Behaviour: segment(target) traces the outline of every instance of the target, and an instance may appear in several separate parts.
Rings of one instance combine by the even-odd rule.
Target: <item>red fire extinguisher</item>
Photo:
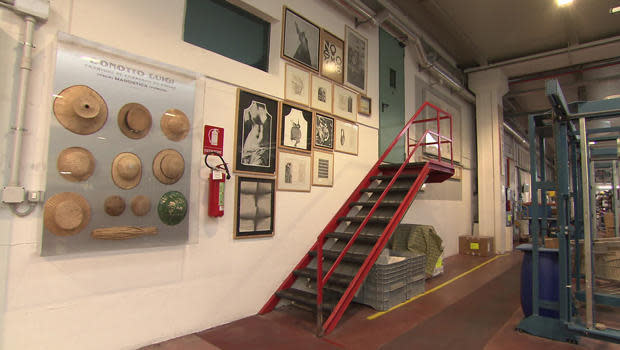
[[[226,164],[221,155],[215,152],[210,152],[205,157],[205,165],[211,169],[211,172],[209,176],[209,192],[208,211],[208,215],[212,217],[221,217],[224,213],[224,198],[225,180],[230,179],[230,173]],[[209,165],[207,160],[210,155],[215,155],[219,157],[221,161],[221,164],[214,166]],[[226,175],[223,175],[225,171]]]

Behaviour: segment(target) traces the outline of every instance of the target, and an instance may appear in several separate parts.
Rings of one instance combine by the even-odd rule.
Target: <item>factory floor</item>
[[[620,349],[619,345],[583,337],[578,345],[557,342],[520,333],[513,329],[523,317],[520,306],[520,267],[522,252],[514,252],[495,257],[478,257],[457,255],[444,259],[445,273],[426,281],[426,294],[386,313],[380,313],[364,305],[352,304],[333,332],[321,338],[315,336],[315,320],[311,313],[292,307],[281,308],[265,315],[255,315],[200,332],[143,348],[143,350],[290,349],[298,350],[309,349],[496,349],[543,349],[547,350],[574,349]],[[611,311],[613,321],[619,321],[618,312]]]

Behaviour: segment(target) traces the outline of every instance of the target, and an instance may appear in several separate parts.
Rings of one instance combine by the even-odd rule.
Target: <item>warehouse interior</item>
[[[620,87],[620,0],[548,0],[500,1],[414,0],[154,0],[0,0],[0,131],[4,137],[0,147],[3,188],[0,225],[0,349],[323,349],[494,348],[615,349],[619,341],[618,175]],[[412,288],[404,277],[401,298],[369,302],[369,283],[384,259],[413,265],[414,252],[413,233],[425,238],[424,276]],[[266,107],[273,119],[270,170],[244,160],[245,99]],[[94,92],[99,108],[107,110],[107,122],[92,132],[64,122],[65,115],[80,116],[80,111],[61,109],[72,87]],[[267,227],[250,229],[244,224],[243,183],[272,186]],[[73,145],[94,152],[88,180],[75,179],[61,170],[60,150]],[[67,191],[86,197],[81,214],[51,224],[53,198]],[[136,136],[120,111],[136,104],[150,108],[147,132]],[[319,39],[337,43],[341,76],[331,75],[320,58]],[[554,254],[553,271],[556,296],[545,296],[537,267],[547,254]],[[139,156],[141,181],[120,180],[119,153]],[[363,256],[330,305],[334,282],[348,265],[347,251]],[[115,215],[108,205],[109,196],[150,198],[145,215],[134,200]],[[207,154],[207,125],[219,131],[221,158]],[[318,143],[318,118],[331,123],[331,145]],[[285,129],[285,110],[296,110],[308,123]],[[181,194],[184,209],[166,215],[161,207]],[[251,50],[257,46],[262,56],[249,63],[232,47]],[[308,171],[298,179],[285,168],[284,158]],[[184,114],[188,126],[176,135],[171,119]],[[308,90],[328,85],[330,102]],[[140,237],[108,230],[109,226],[132,228]],[[291,288],[310,292],[310,302],[291,293]],[[169,155],[175,167],[155,169]],[[396,199],[388,194],[392,185],[404,195]],[[248,22],[261,24],[262,32],[247,29]],[[372,240],[367,250],[357,250],[361,240]],[[348,98],[349,104],[337,111],[338,98]],[[587,245],[585,261],[574,246]],[[212,8],[229,12],[213,20]],[[299,48],[318,53],[307,60]],[[364,226],[381,229],[370,238]],[[308,133],[296,138],[290,134],[301,128]],[[309,50],[306,35],[317,32]],[[306,97],[293,97],[301,88]]]

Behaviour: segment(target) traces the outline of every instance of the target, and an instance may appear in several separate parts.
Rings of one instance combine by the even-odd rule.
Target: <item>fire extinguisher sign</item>
[[[207,125],[204,126],[204,131],[203,154],[214,152],[220,155],[223,155],[223,150],[224,130],[223,128]]]

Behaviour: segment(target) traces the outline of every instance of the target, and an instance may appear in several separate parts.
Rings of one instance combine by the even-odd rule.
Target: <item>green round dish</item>
[[[176,225],[183,220],[187,213],[187,200],[181,192],[175,191],[171,191],[166,193],[160,198],[157,209],[159,217],[162,222],[167,225]]]

